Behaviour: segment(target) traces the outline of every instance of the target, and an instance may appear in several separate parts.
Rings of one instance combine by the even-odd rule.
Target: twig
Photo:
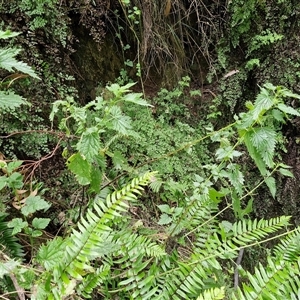
[[[244,248],[241,248],[239,251],[238,257],[236,261],[236,267],[234,273],[234,288],[237,289],[239,282],[239,273],[238,268],[241,263],[243,256],[244,252]]]
[[[17,281],[17,280],[13,274],[9,274],[10,277],[12,281],[16,291],[20,300],[25,300],[25,290],[21,287],[19,285]]]

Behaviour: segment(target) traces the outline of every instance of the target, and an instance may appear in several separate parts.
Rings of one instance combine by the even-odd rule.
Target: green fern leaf
[[[223,287],[219,288],[215,288],[207,290],[206,290],[196,299],[199,300],[219,300],[224,299],[225,295],[225,288]]]
[[[99,199],[94,203],[93,208],[88,209],[85,219],[83,216],[78,224],[78,230],[73,229],[72,233],[65,248],[64,258],[54,269],[53,278],[58,287],[52,290],[53,295],[60,295],[60,297],[70,294],[75,287],[74,280],[83,281],[88,274],[92,274],[96,272],[90,263],[98,257],[107,256],[116,251],[121,247],[113,240],[112,227],[116,218],[120,218],[122,213],[128,209],[128,202],[136,201],[137,195],[143,190],[143,186],[147,185],[152,179],[155,173],[148,173],[138,178],[133,179],[131,183],[126,186],[121,190],[108,195],[105,201]],[[137,262],[139,270],[143,269],[144,263],[140,264]],[[137,254],[141,255],[141,251]],[[134,251],[135,258],[136,252]]]
[[[7,224],[8,224],[5,220],[6,215],[2,215],[1,217],[0,215],[0,245],[1,251],[3,251],[6,255],[14,257],[23,257],[24,255],[22,248],[22,247],[19,243],[17,238],[13,235],[12,229],[8,228]]]

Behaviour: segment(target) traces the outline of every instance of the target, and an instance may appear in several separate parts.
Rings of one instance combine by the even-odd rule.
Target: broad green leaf
[[[12,219],[9,223],[8,221],[7,225],[9,228],[13,228],[12,233],[12,235],[14,235],[22,231],[22,229],[28,226],[28,224],[25,220],[24,222],[21,218],[16,218]]]
[[[273,160],[274,152],[275,154],[276,136],[276,131],[271,128],[267,127],[262,127],[258,128],[255,128],[252,132],[251,137],[251,141],[259,154],[268,167],[272,168],[274,164]]]
[[[122,111],[121,111],[120,107],[116,106],[112,106],[110,110],[110,117],[111,117],[107,125],[108,128],[113,129],[120,133],[124,135],[128,134],[128,132],[131,128],[131,118],[127,116],[123,115]]]
[[[102,179],[103,174],[100,169],[99,166],[94,166],[94,164],[91,168],[91,178],[90,187],[94,192],[99,193],[100,191],[100,190]]]
[[[70,171],[74,173],[76,178],[81,185],[86,185],[90,183],[91,179],[91,164],[89,164],[87,160],[82,157],[80,153],[75,153],[77,154],[73,154],[69,159],[68,158],[67,165]]]
[[[273,109],[272,112],[272,116],[278,121],[284,123],[284,115],[281,111],[277,109]]]
[[[49,270],[53,267],[59,263],[60,263],[64,256],[65,252],[66,244],[68,241],[68,239],[63,239],[60,237],[56,237],[56,238],[50,241],[46,244],[41,245],[41,246],[36,256],[36,260],[47,270]]]
[[[172,222],[172,218],[168,215],[164,213],[164,214],[161,215],[159,220],[158,223],[160,225],[166,225],[171,223]]]
[[[1,91],[0,92],[0,110],[3,109],[8,109],[13,110],[23,104],[27,104],[29,103],[25,101],[25,99],[11,91],[5,91],[7,92]]]
[[[34,218],[32,221],[32,226],[37,229],[45,229],[48,225],[51,219],[47,218]]]
[[[159,208],[162,213],[164,213],[168,214],[172,213],[170,206],[166,204],[161,204],[163,205],[157,205],[158,209]]]
[[[3,278],[5,274],[6,275],[13,274],[16,268],[19,267],[20,263],[11,259],[10,260],[6,262],[1,262],[0,260],[0,278]]]
[[[4,31],[0,30],[0,39],[6,39],[14,37],[20,34],[21,33],[13,32],[12,32],[9,30]]]
[[[23,187],[23,175],[18,172],[13,172],[7,179],[7,184],[10,188],[15,189],[19,189]]]
[[[122,99],[123,100],[127,102],[131,102],[142,106],[153,106],[149,104],[148,105],[147,101],[141,98],[143,94],[141,93],[130,93],[123,96]]]
[[[283,175],[288,177],[292,177],[293,179],[294,176],[292,172],[288,170],[283,168],[279,168],[278,171]]]
[[[7,184],[7,177],[3,176],[1,176],[0,179],[0,190],[2,190]]]
[[[258,120],[259,116],[264,112],[268,110],[274,105],[274,101],[271,96],[268,90],[264,88],[261,88],[261,90],[259,94],[257,95],[256,100],[254,104],[253,114],[253,118],[254,120]]]
[[[254,161],[260,172],[262,176],[266,176],[267,174],[267,172],[266,165],[261,156],[253,145],[253,143],[251,139],[253,134],[253,130],[251,131],[247,131],[244,135],[244,141],[250,156]]]
[[[30,214],[32,214],[39,210],[43,210],[46,211],[51,205],[39,196],[29,196],[26,200],[25,205],[21,208],[21,212],[26,216],[27,216]]]
[[[273,198],[275,198],[276,192],[276,183],[274,178],[272,177],[267,177],[265,180],[265,182],[267,185]]]
[[[244,193],[243,192],[244,176],[243,175],[241,171],[240,173],[240,166],[237,164],[231,164],[227,167],[228,169],[228,178],[230,182],[236,190],[239,196],[240,196]]]
[[[0,49],[0,67],[5,69],[11,72],[15,69],[19,71],[27,74],[34,78],[39,79],[40,79],[33,70],[32,68],[25,63],[17,60],[14,57],[19,54],[20,50],[21,49],[11,48],[8,48],[4,49]]]
[[[296,94],[292,92],[287,89],[283,88],[282,92],[281,90],[283,96],[286,97],[295,98],[300,100],[300,95],[298,94]]]
[[[31,236],[33,237],[37,237],[42,236],[43,232],[42,234],[42,231],[38,230],[34,230],[31,232]]]
[[[77,145],[77,149],[84,158],[90,163],[94,161],[95,156],[97,156],[100,150],[101,146],[98,130],[96,127],[91,127],[93,128],[88,128],[81,136],[80,140]]]
[[[297,110],[290,106],[288,106],[282,103],[279,103],[277,107],[282,111],[287,114],[298,116],[300,116],[300,114]]]
[[[9,174],[10,174],[20,166],[21,166],[23,162],[21,161],[13,161],[9,163],[8,163],[6,168],[8,173]]]
[[[116,151],[113,153],[112,160],[114,165],[117,170],[121,170],[126,164],[127,167],[127,161],[125,157],[124,157],[120,151]]]

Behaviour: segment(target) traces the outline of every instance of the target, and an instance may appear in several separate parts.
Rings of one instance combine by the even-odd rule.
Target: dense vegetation
[[[299,122],[299,59],[298,55],[300,5],[297,1],[277,0],[218,1],[66,0],[20,0],[1,3],[0,52],[0,116],[2,125],[0,131],[0,298],[5,299],[242,299],[300,299],[300,241],[299,214],[300,201]]]

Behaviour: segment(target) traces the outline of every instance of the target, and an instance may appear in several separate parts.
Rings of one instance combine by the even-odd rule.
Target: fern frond
[[[136,201],[136,195],[141,193],[143,186],[147,185],[152,179],[155,174],[150,172],[138,178],[133,179],[131,183],[126,186],[121,190],[108,195],[105,201],[99,200],[95,202],[92,208],[88,209],[86,214],[86,218],[81,218],[76,231],[74,228],[65,249],[65,254],[63,260],[58,266],[54,268],[53,277],[58,286],[52,290],[53,295],[60,296],[65,295],[71,290],[74,283],[74,279],[82,281],[86,274],[96,272],[91,265],[91,261],[97,258],[110,254],[118,249],[119,245],[113,241],[112,227],[114,224],[114,218],[121,217],[121,213],[128,209],[128,202]]]
[[[4,215],[0,217],[0,245],[1,249],[0,250],[4,252],[6,255],[14,257],[18,257],[20,258],[24,256],[23,248],[22,247],[20,243],[19,245],[18,239],[13,235],[12,234],[12,229],[7,227],[7,223],[5,220],[5,215]]]
[[[82,282],[77,289],[78,294],[83,296],[86,300],[91,298],[91,294],[95,288],[101,284],[102,282],[106,280],[110,271],[110,266],[108,265],[103,265],[99,268],[93,273],[88,274],[83,280]]]
[[[228,252],[237,253],[241,247],[257,242],[261,240],[269,234],[273,233],[289,224],[290,216],[281,216],[283,217],[272,218],[268,220],[262,219],[258,221],[257,219],[251,220],[242,220],[233,224],[231,235],[229,233],[224,244],[223,242],[218,249],[217,254],[218,252],[219,257],[224,258],[223,254],[228,254]],[[215,239],[219,238],[215,234]]]
[[[225,288],[223,287],[219,288],[214,288],[207,290],[206,290],[196,299],[199,300],[219,300],[224,299],[225,295]]]
[[[300,258],[296,264],[294,264],[281,260],[277,261],[268,256],[267,262],[268,262],[267,268],[261,264],[255,270],[255,274],[253,275],[247,272],[247,277],[249,280],[249,284],[243,284],[243,287],[238,290],[236,295],[232,295],[234,300],[267,299],[273,300],[282,299],[292,299],[292,295],[297,295],[300,289]]]
[[[291,234],[287,235],[283,240],[282,238],[280,242],[274,249],[274,255],[279,258],[280,257],[285,260],[292,262],[297,261],[297,260],[300,256],[300,227],[299,227],[295,229],[295,231]]]

